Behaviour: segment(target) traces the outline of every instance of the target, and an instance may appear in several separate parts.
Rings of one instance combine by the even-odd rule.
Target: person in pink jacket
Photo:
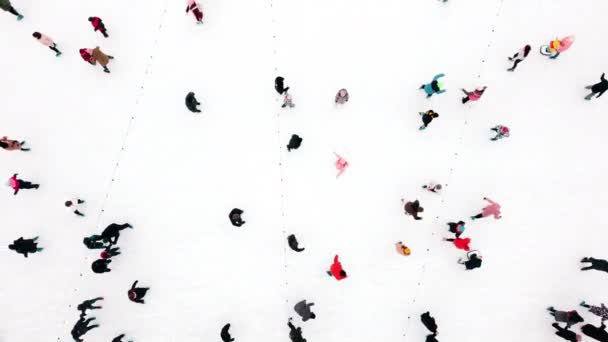
[[[342,157],[336,153],[334,151],[334,155],[338,158],[336,162],[335,161],[335,166],[338,171],[338,173],[336,177],[337,178],[341,176],[349,165],[349,163]]]
[[[31,35],[35,38],[43,45],[48,47],[53,51],[56,53],[56,57],[58,57],[62,54],[57,48],[57,44],[49,37],[45,35],[38,32],[35,32]]]
[[[37,189],[39,188],[39,184],[34,184],[30,182],[19,179],[17,177],[17,173],[10,178],[8,183],[10,187],[14,190],[14,196],[15,194],[16,196],[20,189]]]
[[[187,0],[187,6],[186,13],[190,12],[191,10],[194,15],[198,25],[203,23],[203,14],[195,0]]]
[[[476,89],[472,92],[469,92],[464,89],[461,89],[466,96],[462,98],[462,103],[464,104],[468,102],[469,101],[478,101],[481,97],[485,91],[487,87],[485,85],[484,87],[480,89]]]
[[[485,200],[490,203],[489,205],[483,208],[482,212],[470,218],[474,220],[492,215],[493,215],[495,219],[500,219],[501,217],[501,206],[497,203],[488,198],[484,197],[484,201]]]

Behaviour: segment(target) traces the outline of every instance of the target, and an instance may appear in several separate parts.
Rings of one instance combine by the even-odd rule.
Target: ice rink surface
[[[421,342],[426,334],[418,316],[429,309],[439,324],[439,341],[470,342],[556,341],[546,307],[574,309],[582,299],[594,304],[607,300],[608,273],[579,271],[579,259],[585,256],[608,258],[605,212],[608,168],[605,156],[608,97],[586,102],[584,86],[597,82],[607,67],[607,1],[525,0],[376,1],[328,0],[201,0],[206,23],[196,26],[181,0],[116,1],[13,0],[13,5],[26,16],[21,23],[8,13],[0,12],[2,87],[1,135],[27,140],[31,153],[0,151],[0,176],[7,180],[13,173],[42,184],[39,191],[21,191],[16,197],[8,187],[0,193],[2,224],[0,231],[0,342],[71,341],[70,331],[79,316],[75,306],[84,299],[104,296],[103,309],[93,313],[101,327],[85,334],[85,341],[108,341],[122,333],[137,342],[181,342],[220,341],[220,328],[229,321],[235,341],[289,341],[287,319],[295,314],[292,306],[302,298],[313,302],[317,319],[305,323],[295,318],[308,342]],[[99,232],[111,222],[130,222],[136,228],[122,232],[119,244],[124,253],[113,260],[111,273],[94,274],[89,266],[99,255],[82,244],[83,237]],[[448,236],[446,221],[467,220],[467,235],[485,260],[481,269],[467,272],[456,261],[465,254],[440,239]],[[77,50],[99,46],[114,57],[109,75],[83,61]],[[577,35],[573,47],[554,61],[538,54],[539,46],[566,35]],[[6,247],[18,237],[38,237],[44,252],[24,258]],[[273,87],[273,79],[284,75],[297,107],[285,111]],[[503,218],[469,221],[484,205],[484,195],[502,204]],[[443,72],[446,93],[427,100],[419,86]],[[144,306],[128,301],[127,292],[134,280],[151,287]],[[422,222],[403,215],[401,199],[419,199],[425,209]],[[75,217],[62,204],[72,195],[87,199],[86,218]],[[64,54],[58,58],[30,36],[37,30],[55,39]],[[481,101],[462,105],[460,88],[483,86],[489,86]],[[339,282],[324,273],[337,253],[350,278]],[[507,58],[526,44],[532,45],[531,55],[511,74]],[[196,92],[204,113],[194,116],[183,104],[188,91]],[[509,125],[512,137],[493,143],[490,128],[498,124]],[[231,227],[227,214],[234,206],[245,210],[243,228]],[[432,109],[441,115],[423,132],[418,112]],[[351,167],[337,180],[333,152],[344,155]],[[103,18],[111,38],[93,32],[88,16]],[[420,186],[431,180],[447,185],[441,196],[422,191]],[[350,102],[339,108],[332,102],[336,91],[344,87],[350,91]],[[306,250],[298,255],[287,247],[286,237],[293,232]],[[288,153],[285,146],[294,132],[304,139],[301,149]],[[396,253],[394,243],[401,240],[413,250],[407,258]],[[585,313],[584,317],[594,325],[600,320]]]

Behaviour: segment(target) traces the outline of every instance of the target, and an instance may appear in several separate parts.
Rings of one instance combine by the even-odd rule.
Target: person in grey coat
[[[578,314],[576,310],[568,311],[563,311],[555,310],[552,306],[547,309],[551,315],[555,317],[555,322],[562,322],[566,323],[566,329],[576,324],[584,321],[584,319]]]
[[[15,10],[10,1],[11,0],[0,0],[0,9],[1,9],[10,13],[16,16],[18,21],[23,19],[23,15],[22,15]]]
[[[294,306],[294,310],[299,314],[304,322],[305,322],[310,319],[315,319],[316,315],[311,311],[311,306],[315,305],[313,304],[315,303],[307,303],[305,299],[299,302]]]

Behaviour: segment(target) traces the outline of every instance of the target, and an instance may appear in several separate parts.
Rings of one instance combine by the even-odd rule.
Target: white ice
[[[608,97],[586,102],[584,86],[598,82],[608,60],[605,0],[451,0],[447,3],[431,0],[263,0],[202,0],[206,23],[198,27],[182,0],[117,1],[13,0],[13,5],[26,16],[21,23],[8,13],[0,12],[0,62],[2,66],[0,134],[26,140],[33,150],[28,153],[0,151],[0,176],[7,180],[13,173],[42,184],[40,191],[22,190],[16,197],[8,187],[0,192],[0,342],[72,341],[69,332],[79,315],[74,306],[86,298],[105,296],[104,308],[93,313],[101,327],[85,334],[85,341],[108,341],[122,333],[138,342],[177,342],[220,341],[220,328],[230,321],[236,341],[288,341],[287,317],[294,316],[293,305],[303,298],[315,303],[316,320],[297,322],[309,342],[360,341],[423,341],[426,334],[418,316],[429,309],[439,324],[439,341],[470,342],[556,341],[546,306],[574,309],[582,299],[595,304],[607,300],[608,273],[578,271],[582,256],[607,257],[605,137]],[[86,250],[81,238],[99,232],[111,222],[131,222],[136,229],[124,231],[118,243],[124,253],[113,260],[111,273],[94,274],[89,267],[99,251]],[[467,233],[484,258],[483,268],[467,272],[455,261],[464,254],[440,238],[449,236],[445,222],[467,218]],[[77,50],[98,46],[114,57],[109,75],[81,60]],[[565,35],[577,35],[573,47],[554,61],[538,54],[538,46]],[[39,236],[44,251],[26,259],[6,247],[19,237]],[[272,84],[277,75],[285,76],[297,107],[283,111]],[[484,204],[484,195],[502,204],[503,218],[468,221]],[[446,93],[427,100],[418,87],[442,71]],[[144,306],[130,302],[125,294],[134,280],[151,287]],[[422,222],[403,215],[400,199],[419,199],[425,209]],[[86,218],[74,217],[62,205],[71,195],[87,199]],[[460,89],[483,85],[489,86],[481,101],[462,106]],[[58,58],[30,36],[36,30],[53,37],[65,54]],[[507,58],[527,43],[534,47],[530,57],[509,74]],[[324,273],[337,253],[350,277],[340,283]],[[202,103],[203,114],[193,115],[184,106],[184,96],[193,90]],[[490,128],[498,123],[511,127],[511,138],[492,143]],[[228,212],[235,207],[244,208],[246,224],[238,229],[229,225]],[[441,115],[422,133],[418,112],[432,108]],[[103,17],[111,38],[94,33],[86,17]],[[348,159],[351,167],[337,180],[333,151]],[[423,192],[421,185],[432,180],[448,185],[441,196]],[[352,100],[339,109],[332,103],[336,91],[347,87]],[[287,248],[286,236],[294,232],[307,251],[297,254]],[[287,154],[285,146],[293,132],[304,138],[301,149]],[[413,250],[407,258],[396,253],[394,243],[401,240]],[[599,324],[598,318],[583,314],[590,323]]]

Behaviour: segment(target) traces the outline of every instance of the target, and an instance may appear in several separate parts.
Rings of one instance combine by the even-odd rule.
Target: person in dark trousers
[[[601,318],[602,323],[608,320],[608,308],[602,303],[601,302],[601,306],[589,305],[584,301],[583,300],[580,304],[581,306],[586,308],[589,309],[589,313],[590,312],[597,316]]]
[[[8,151],[18,150],[23,151],[30,151],[30,148],[28,148],[22,147],[25,145],[26,141],[11,140],[6,136],[5,136],[0,139],[0,148],[1,148]]]
[[[85,216],[79,209],[79,205],[81,205],[85,203],[85,201],[80,199],[76,199],[72,200],[69,200],[64,203],[65,207],[73,211],[74,214],[81,217]]]
[[[279,95],[282,95],[287,92],[290,88],[291,87],[285,87],[284,82],[284,78],[280,76],[275,78],[275,89]]]
[[[108,267],[112,260],[110,259],[99,259],[93,262],[91,267],[94,273],[104,273],[112,271]]]
[[[590,89],[592,92],[584,98],[586,99],[584,100],[591,100],[591,99],[595,94],[599,94],[597,96],[598,99],[602,94],[608,90],[608,82],[605,78],[605,74],[604,72],[601,76],[601,80],[600,82],[590,86],[587,86],[586,89]]]
[[[230,323],[227,323],[221,330],[221,331],[220,335],[223,342],[230,342],[235,341],[235,339],[231,337],[230,332],[229,334],[230,325],[231,327]]]
[[[89,17],[88,20],[92,25],[94,29],[94,31],[100,31],[105,38],[109,37],[107,33],[106,27],[101,18],[97,17]]]
[[[425,210],[424,209],[424,208],[420,206],[420,204],[418,200],[413,201],[415,202],[406,202],[404,206],[404,208],[406,215],[410,215],[414,217],[415,220],[421,220],[423,219],[417,215]],[[405,202],[403,198],[402,200],[400,201]]]
[[[531,49],[531,45],[526,45],[525,47],[520,50],[515,54],[511,57],[507,58],[510,59],[508,60],[514,62],[513,66],[511,68],[507,69],[508,71],[512,72],[516,69],[517,65],[523,61],[528,55]]]
[[[23,19],[25,17],[15,10],[10,1],[11,0],[0,0],[0,9],[1,9],[10,13],[16,16],[19,21]]]
[[[242,210],[237,208],[233,208],[229,214],[229,218],[232,225],[237,227],[241,227],[242,225],[246,223],[247,222],[243,221],[241,215],[245,212]]]
[[[582,333],[598,341],[603,342],[608,342],[608,333],[606,330],[606,326],[603,321],[600,327],[596,327],[590,324],[583,325],[581,329]]]
[[[38,237],[31,239],[24,239],[21,237],[8,246],[9,249],[14,250],[18,253],[23,255],[27,258],[30,253],[32,254],[44,250],[41,248],[37,247],[37,242]]]
[[[98,323],[90,326],[89,327],[89,323],[96,319],[93,317],[85,320],[85,317],[81,316],[71,331],[71,334],[74,340],[78,342],[83,342],[82,336],[92,329],[99,327]]]
[[[432,333],[426,336],[426,342],[437,342],[437,341],[436,337],[438,333],[437,330],[437,325],[435,319],[431,316],[429,312],[428,312],[421,314],[421,321],[426,328]]]
[[[288,236],[288,244],[290,248],[296,252],[301,252],[305,250],[305,248],[299,248],[299,244],[294,234],[292,234]]]
[[[112,257],[117,256],[121,254],[120,249],[119,247],[111,247],[111,245],[109,246],[107,246],[100,254],[101,259],[108,259]]]
[[[34,32],[32,35],[38,42],[45,46],[49,47],[49,49],[56,53],[56,56],[59,57],[62,53],[58,50],[57,45],[51,38],[39,32]]]
[[[85,237],[83,240],[84,245],[89,249],[102,249],[107,248],[107,246],[103,241],[103,239],[101,235],[95,235],[95,234],[88,237]]]
[[[137,279],[133,284],[131,288],[128,292],[128,297],[131,301],[136,303],[145,304],[144,300],[143,299],[149,289],[148,287],[144,288],[140,287],[136,287],[138,282]]]
[[[606,272],[608,272],[608,261],[601,259],[596,259],[592,257],[586,257],[581,260],[582,263],[591,263],[591,265],[582,268],[580,269],[584,271],[589,270],[596,270]]]
[[[556,322],[561,322],[566,323],[566,329],[574,325],[584,321],[584,319],[578,314],[576,310],[568,311],[563,311],[555,310],[552,306],[547,309],[552,316],[554,316]]]
[[[9,185],[14,191],[14,195],[18,194],[19,190],[24,189],[37,189],[39,188],[39,184],[34,184],[34,183],[17,178],[18,173],[15,173],[9,180]]]
[[[302,331],[301,327],[297,327],[297,329],[292,323],[292,318],[290,317],[288,321],[288,326],[290,329],[289,336],[292,342],[306,342],[306,338],[305,340],[302,335]]]
[[[122,342],[122,338],[126,335],[124,334],[122,334],[118,336],[113,339],[112,342]],[[134,342],[131,340],[127,341],[130,342]]]
[[[300,147],[303,140],[301,137],[295,134],[294,133],[291,137],[289,142],[287,146],[288,152],[291,152],[289,151],[297,149]]]
[[[582,336],[568,329],[568,327],[564,328],[560,327],[558,323],[553,323],[552,326],[558,330],[554,333],[557,335],[568,341],[573,342],[580,342],[582,338]]]
[[[185,100],[186,107],[192,112],[195,113],[199,113],[202,111],[197,108],[197,106],[201,104],[197,101],[197,100],[194,92],[189,92],[186,97]]]
[[[315,319],[316,315],[311,311],[311,306],[315,305],[313,304],[315,303],[307,303],[305,299],[299,302],[294,306],[294,309],[298,315],[300,315],[303,321],[305,322],[310,319]]]
[[[103,307],[94,305],[97,301],[105,299],[102,297],[96,297],[98,298],[88,299],[90,300],[85,300],[77,306],[77,310],[81,312],[80,317],[83,318],[86,316],[86,310],[91,310],[100,309]]]
[[[474,251],[470,251],[467,255],[467,260],[463,260],[461,257],[458,261],[459,264],[464,264],[467,271],[468,270],[472,270],[476,268],[480,268],[482,264],[482,261],[481,256],[479,256],[478,252]]]
[[[454,233],[456,238],[460,237],[464,232],[466,228],[465,226],[465,222],[461,221],[456,222],[458,223],[450,222],[446,224],[449,226],[449,232]]]
[[[115,223],[109,225],[109,226],[105,228],[101,235],[102,238],[105,243],[109,243],[110,245],[114,245],[116,244],[118,240],[120,235],[120,231],[121,231],[127,228],[134,228],[129,223],[121,224],[120,225]]]
[[[427,126],[431,123],[433,119],[439,117],[438,113],[437,113],[432,110],[430,110],[426,112],[419,112],[422,118],[423,124],[424,125],[420,126],[419,130],[423,130],[427,128]]]

